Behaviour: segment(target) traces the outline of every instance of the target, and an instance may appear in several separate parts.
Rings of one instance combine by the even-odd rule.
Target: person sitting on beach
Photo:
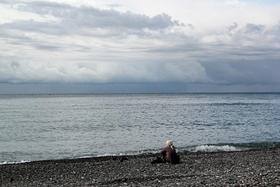
[[[152,161],[151,163],[153,164],[156,163],[163,163],[167,162],[169,163],[176,164],[180,162],[180,158],[178,154],[177,155],[176,150],[174,146],[172,141],[171,140],[167,140],[169,141],[166,141],[166,147],[160,151],[160,152],[162,156],[162,159],[161,157],[157,157],[157,159]]]
[[[176,152],[176,150],[174,146],[172,141],[171,140],[167,140],[169,141],[166,141],[166,147],[162,150],[161,150],[160,154],[161,152],[164,161],[169,162],[175,164],[175,163],[179,163],[179,156]]]

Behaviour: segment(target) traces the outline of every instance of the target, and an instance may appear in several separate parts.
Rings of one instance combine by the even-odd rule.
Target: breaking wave
[[[199,145],[201,146],[196,146],[194,150],[194,152],[210,152],[225,151],[240,151],[242,150],[238,148],[233,146],[227,145],[220,146],[214,145]]]

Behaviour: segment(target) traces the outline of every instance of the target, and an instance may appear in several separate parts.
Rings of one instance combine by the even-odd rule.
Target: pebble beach
[[[180,152],[181,162],[175,165],[167,163],[161,163],[153,164],[150,162],[156,158],[157,154],[147,154],[128,156],[110,156],[89,158],[58,160],[52,160],[38,161],[16,164],[8,164],[0,165],[0,186],[6,187],[7,186],[185,186],[189,185],[194,186],[204,186],[208,185],[219,186],[233,186],[238,185],[261,186],[280,186],[280,148],[271,148],[273,149],[254,150],[235,152]]]

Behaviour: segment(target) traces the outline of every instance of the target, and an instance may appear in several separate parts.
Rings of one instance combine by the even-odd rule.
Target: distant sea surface
[[[233,151],[280,146],[280,94],[114,94],[110,95],[0,95],[0,164],[28,161],[54,159],[89,157],[107,155],[135,154],[159,151],[164,145],[166,140],[171,139],[179,150],[200,151]]]

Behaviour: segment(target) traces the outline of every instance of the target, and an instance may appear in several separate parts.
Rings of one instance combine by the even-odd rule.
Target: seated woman
[[[180,162],[180,160],[179,156],[176,152],[176,150],[174,146],[173,147],[173,142],[170,140],[169,139],[166,143],[166,147],[162,150],[160,152],[162,156],[162,158],[158,157],[156,158],[158,159],[154,160],[151,162],[152,164],[157,163],[163,163],[168,162],[174,164],[176,164]]]
[[[166,147],[162,150],[161,151],[162,156],[164,161],[169,162],[173,164],[179,163],[179,155],[177,155],[175,147],[174,148],[173,143],[171,140],[167,140],[169,141],[166,141]]]

